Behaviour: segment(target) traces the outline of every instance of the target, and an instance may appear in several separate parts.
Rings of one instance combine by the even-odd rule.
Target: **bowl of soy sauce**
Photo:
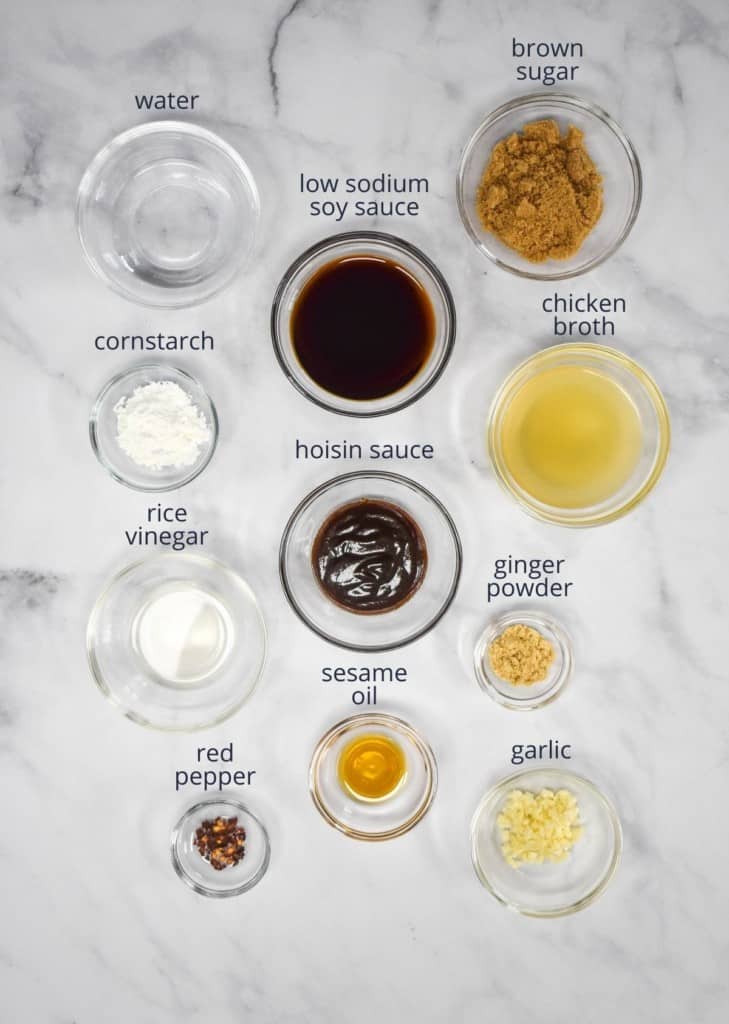
[[[455,311],[450,289],[439,270],[422,251],[403,240],[385,233],[362,231],[331,236],[303,253],[287,270],[276,293],[272,310],[271,327],[275,353],[288,379],[302,394],[322,407],[341,414],[364,417],[388,414],[411,404],[432,387],[445,368],[455,341]]]

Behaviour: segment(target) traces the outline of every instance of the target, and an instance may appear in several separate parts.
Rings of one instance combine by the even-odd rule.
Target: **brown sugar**
[[[545,680],[555,657],[553,645],[535,629],[524,624],[512,624],[490,643],[488,650],[488,658],[492,669],[500,678],[516,686],[523,685],[530,685]]]
[[[515,133],[495,145],[477,191],[477,211],[484,228],[529,261],[542,262],[548,259],[565,259],[575,254],[599,219],[603,208],[602,179],[585,147],[583,133],[571,124],[563,137],[557,123],[552,119],[532,122],[523,126],[521,133]]]

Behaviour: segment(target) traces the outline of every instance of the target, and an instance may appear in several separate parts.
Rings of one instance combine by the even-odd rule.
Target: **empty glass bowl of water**
[[[240,155],[226,142],[208,130],[186,122],[163,121],[144,124],[117,136],[95,156],[80,183],[77,206],[77,226],[84,254],[95,273],[119,294],[144,305],[170,308],[190,306],[208,299],[227,285],[252,251],[260,209],[258,192],[252,174]]]

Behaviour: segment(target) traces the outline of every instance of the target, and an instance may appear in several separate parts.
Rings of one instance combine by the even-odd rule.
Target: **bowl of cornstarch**
[[[178,488],[194,479],[210,461],[217,442],[218,422],[214,405],[204,389],[193,377],[178,368],[148,362],[115,376],[104,387],[97,398],[90,417],[90,436],[92,447],[100,462],[115,479],[132,488],[143,491],[165,491]]]

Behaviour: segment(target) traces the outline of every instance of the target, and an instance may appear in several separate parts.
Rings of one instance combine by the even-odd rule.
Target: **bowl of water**
[[[229,283],[252,252],[260,211],[259,194],[251,171],[235,149],[211,131],[187,122],[163,121],[140,125],[116,137],[95,156],[81,180],[77,203],[77,227],[84,254],[93,271],[113,290],[135,302],[154,307],[177,308],[194,305],[212,297]]]

